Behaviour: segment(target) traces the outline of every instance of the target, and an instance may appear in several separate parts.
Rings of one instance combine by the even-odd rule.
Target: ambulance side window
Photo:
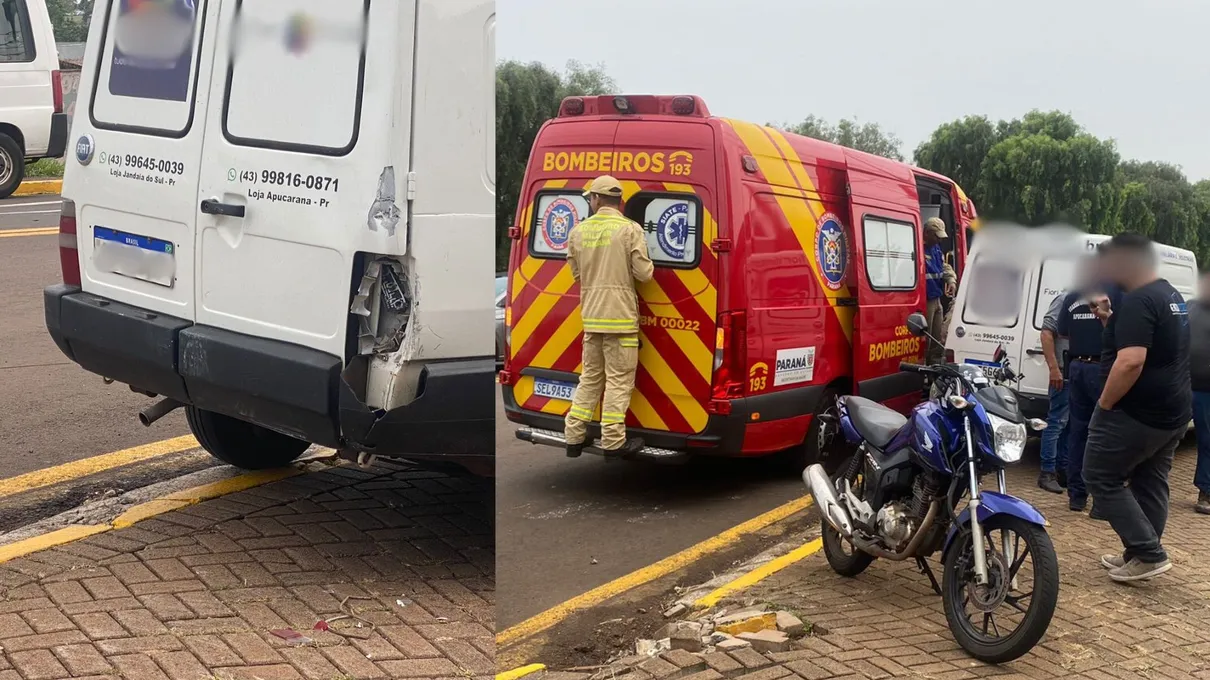
[[[344,156],[354,148],[358,140],[365,70],[369,0],[241,0],[237,3],[231,64],[226,77],[226,97],[223,121],[224,135],[232,144],[334,156]]]
[[[871,288],[877,291],[894,291],[915,289],[917,281],[917,265],[916,233],[912,224],[866,215],[863,220],[863,238],[865,254],[865,266]]]
[[[656,265],[677,268],[692,268],[698,265],[701,236],[701,205],[695,196],[685,194],[640,192],[629,199],[624,206],[625,216],[642,225],[647,237],[649,256]]]
[[[105,17],[97,76],[94,82],[90,116],[94,125],[99,128],[174,138],[184,137],[192,126],[197,85],[196,81],[208,0],[179,0],[175,2],[136,2],[132,0],[109,0],[106,10],[101,16]]]

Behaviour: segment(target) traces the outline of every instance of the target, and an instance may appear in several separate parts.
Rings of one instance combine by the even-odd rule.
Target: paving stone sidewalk
[[[1050,530],[1060,561],[1061,587],[1058,609],[1047,635],[1034,651],[1014,662],[997,667],[973,660],[954,642],[946,623],[941,601],[912,563],[877,561],[857,579],[841,578],[831,571],[820,552],[742,593],[745,598],[791,610],[828,632],[796,641],[791,651],[764,655],[753,650],[703,655],[674,650],[634,668],[607,669],[607,680],[717,680],[724,677],[751,680],[808,680],[913,677],[952,680],[981,677],[1123,679],[1210,678],[1210,516],[1196,515],[1192,509],[1197,494],[1191,484],[1197,454],[1188,446],[1178,453],[1172,476],[1172,508],[1163,542],[1175,565],[1170,573],[1142,586],[1111,583],[1098,557],[1121,546],[1108,524],[1067,510],[1066,496],[1053,495],[1036,488],[1037,468],[1015,468],[1009,474],[1009,492],[1034,502],[1053,525]],[[547,672],[533,680],[578,680],[592,674]],[[940,580],[936,558],[930,560]]]
[[[0,565],[0,680],[50,680],[62,678],[149,680],[259,679],[264,680],[364,680],[388,678],[490,677],[494,672],[494,506],[491,480],[456,477],[386,464],[370,468],[336,467],[236,493]],[[312,641],[292,644],[269,631],[292,628]],[[317,622],[342,616],[326,631],[314,630]]]

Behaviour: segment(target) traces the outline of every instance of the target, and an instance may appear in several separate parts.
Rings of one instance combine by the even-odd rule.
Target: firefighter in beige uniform
[[[606,452],[637,453],[643,446],[642,439],[626,437],[625,419],[633,390],[639,350],[639,317],[635,283],[651,280],[654,269],[648,254],[646,236],[641,226],[623,216],[620,211],[623,191],[619,182],[609,175],[594,179],[586,193],[592,216],[574,227],[569,236],[567,260],[574,278],[580,285],[583,338],[582,371],[564,426],[568,457],[579,457],[585,444],[588,426],[601,399],[601,446]]]

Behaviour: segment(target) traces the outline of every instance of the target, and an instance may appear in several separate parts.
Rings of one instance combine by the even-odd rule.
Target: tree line
[[[1210,178],[1191,183],[1179,167],[1163,161],[1122,160],[1113,140],[1097,138],[1065,112],[1032,110],[1018,119],[993,121],[986,116],[969,116],[941,124],[912,154],[912,163],[954,179],[974,202],[982,219],[1010,220],[1030,227],[1063,221],[1099,234],[1138,231],[1160,242],[1194,251],[1200,263],[1210,262]],[[565,96],[608,94],[619,90],[604,69],[572,62],[561,72],[539,63],[503,61],[497,65],[497,263],[502,269],[508,263],[507,229],[514,220],[526,162],[539,127],[556,113]],[[874,123],[844,119],[832,124],[811,114],[798,123],[770,124],[781,129],[901,161],[905,160],[902,141]]]

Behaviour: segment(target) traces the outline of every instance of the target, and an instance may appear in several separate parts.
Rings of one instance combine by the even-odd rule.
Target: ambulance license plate
[[[575,385],[572,383],[542,379],[535,379],[534,394],[537,396],[566,401],[572,401]]]

